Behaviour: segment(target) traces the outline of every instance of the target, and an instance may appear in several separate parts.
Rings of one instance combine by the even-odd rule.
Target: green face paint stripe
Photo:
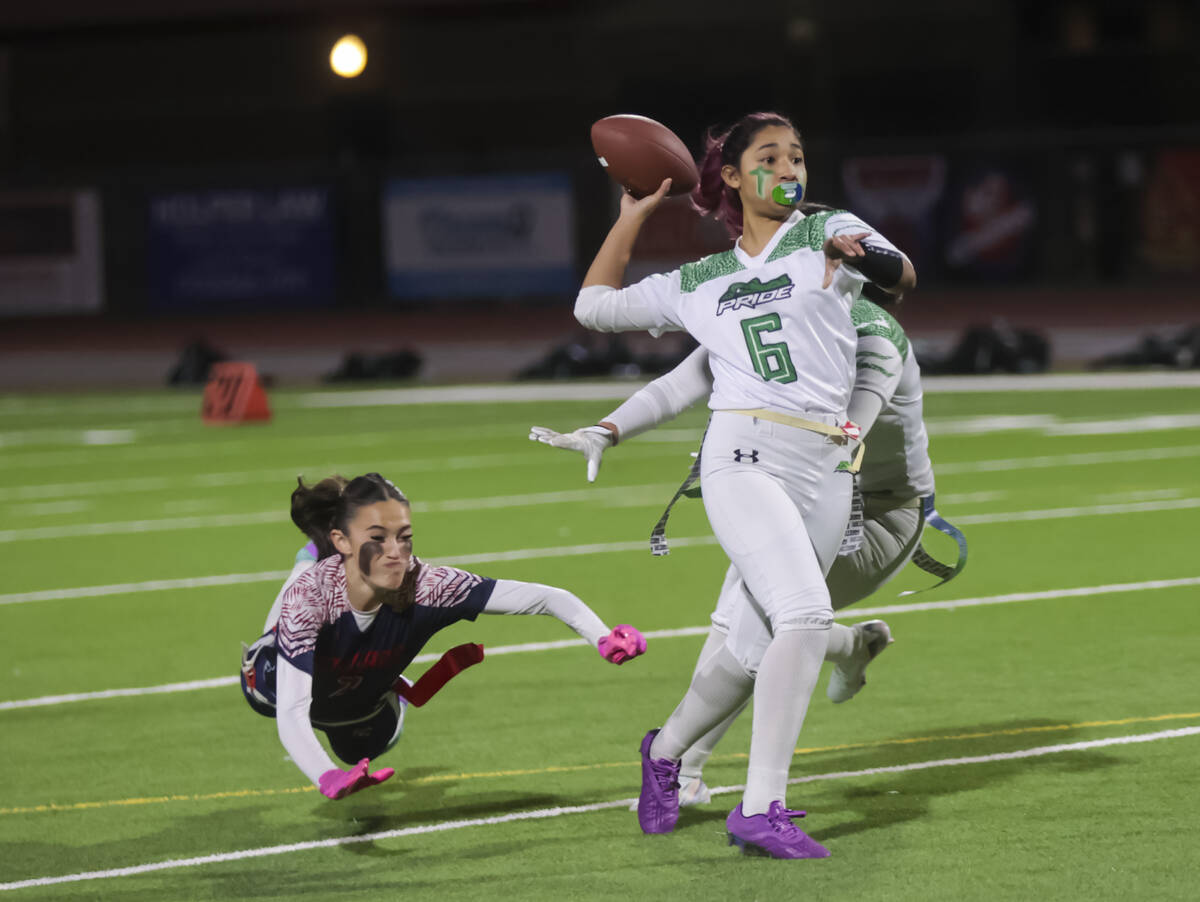
[[[756,177],[757,182],[756,189],[757,194],[761,199],[766,197],[764,186],[767,176],[773,175],[773,171],[762,166],[759,167],[749,172],[749,174]]]

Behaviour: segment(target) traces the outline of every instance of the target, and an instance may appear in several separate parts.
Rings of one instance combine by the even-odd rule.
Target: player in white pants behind
[[[734,248],[622,289],[625,267],[641,226],[669,190],[668,179],[655,194],[637,201],[625,195],[618,218],[587,273],[574,310],[579,323],[599,331],[686,330],[708,351],[714,381],[709,406],[713,411],[700,456],[704,506],[714,533],[749,590],[731,612],[730,633],[766,622],[770,638],[758,662],[739,661],[729,643],[721,643],[698,666],[688,691],[661,728],[648,731],[641,744],[643,780],[637,818],[644,833],[669,833],[678,818],[678,769],[683,753],[736,710],[752,690],[755,700],[746,792],[725,821],[732,843],[779,858],[826,857],[830,852],[798,828],[784,801],[791,758],[829,640],[833,617],[825,576],[838,551],[850,511],[851,482],[848,444],[859,432],[847,418],[857,339],[849,310],[868,280],[895,294],[915,286],[913,267],[889,242],[852,214],[799,207],[807,179],[800,136],[789,120],[775,114],[750,114],[710,142],[693,199],[700,209],[719,215],[738,238]]]
[[[923,498],[933,511],[934,481],[922,415],[922,394],[919,369],[903,329],[889,313],[863,297],[851,309],[858,336],[856,379],[848,410],[849,418],[860,426],[866,450],[856,485],[861,498],[862,522],[853,526],[825,580],[836,612],[873,594],[905,566],[919,547],[924,524]],[[544,427],[533,427],[530,438],[558,447],[581,452],[586,457],[588,481],[595,481],[604,451],[671,419],[709,393],[712,384],[705,351],[701,347],[670,372],[642,388],[597,424],[564,435]],[[887,623],[875,620],[848,626],[833,624],[825,659],[835,664],[826,693],[837,704],[852,698],[865,684],[865,667],[892,641]],[[700,661],[728,638],[747,646],[736,653],[740,660],[758,661],[770,637],[765,627],[729,638],[729,617],[746,590],[735,567],[729,566]],[[682,757],[679,794],[681,807],[710,801],[701,771],[717,742],[745,706],[738,710],[688,749]],[[957,572],[965,562],[965,550],[957,568],[943,570],[926,558],[922,564],[945,578]]]

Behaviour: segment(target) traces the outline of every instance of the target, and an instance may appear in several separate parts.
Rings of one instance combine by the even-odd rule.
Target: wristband
[[[848,259],[846,262],[870,281],[883,288],[891,288],[900,282],[904,271],[904,257],[898,252],[864,242],[860,242],[865,256]]]
[[[603,420],[596,424],[597,427],[605,429],[609,434],[610,446],[615,446],[619,440],[619,428],[607,420]]]
[[[903,295],[894,295],[883,289],[873,282],[868,281],[862,284],[861,296],[878,305],[886,307],[890,306],[894,306],[900,303],[902,299]]]

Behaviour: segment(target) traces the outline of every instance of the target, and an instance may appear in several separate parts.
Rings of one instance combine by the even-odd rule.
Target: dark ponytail
[[[691,196],[693,207],[703,216],[712,216],[721,221],[732,238],[737,239],[743,232],[743,213],[741,201],[736,191],[724,183],[720,170],[726,165],[739,166],[741,157],[755,135],[764,127],[781,126],[791,129],[799,139],[800,133],[786,116],[771,112],[757,112],[746,115],[720,135],[710,131],[705,140],[705,154],[699,166],[700,179]]]
[[[334,528],[344,532],[360,507],[392,499],[408,505],[408,499],[394,484],[377,473],[369,473],[350,480],[336,474],[310,486],[305,485],[302,478],[298,477],[298,485],[291,495],[291,517],[296,526],[317,546],[319,560],[337,554],[329,534]]]

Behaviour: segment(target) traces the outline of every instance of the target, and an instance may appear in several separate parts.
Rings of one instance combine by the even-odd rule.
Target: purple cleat
[[[639,824],[643,832],[649,834],[671,833],[679,817],[678,778],[681,763],[664,758],[650,759],[650,747],[659,730],[655,729],[648,732],[643,739],[640,748],[642,767],[642,785],[637,808]]]
[[[726,822],[731,844],[742,848],[744,854],[758,854],[780,859],[824,858],[830,856],[829,850],[806,834],[792,823],[791,817],[805,817],[805,812],[786,809],[780,801],[772,801],[767,813],[747,817],[742,814],[742,807],[740,803],[729,815]]]

